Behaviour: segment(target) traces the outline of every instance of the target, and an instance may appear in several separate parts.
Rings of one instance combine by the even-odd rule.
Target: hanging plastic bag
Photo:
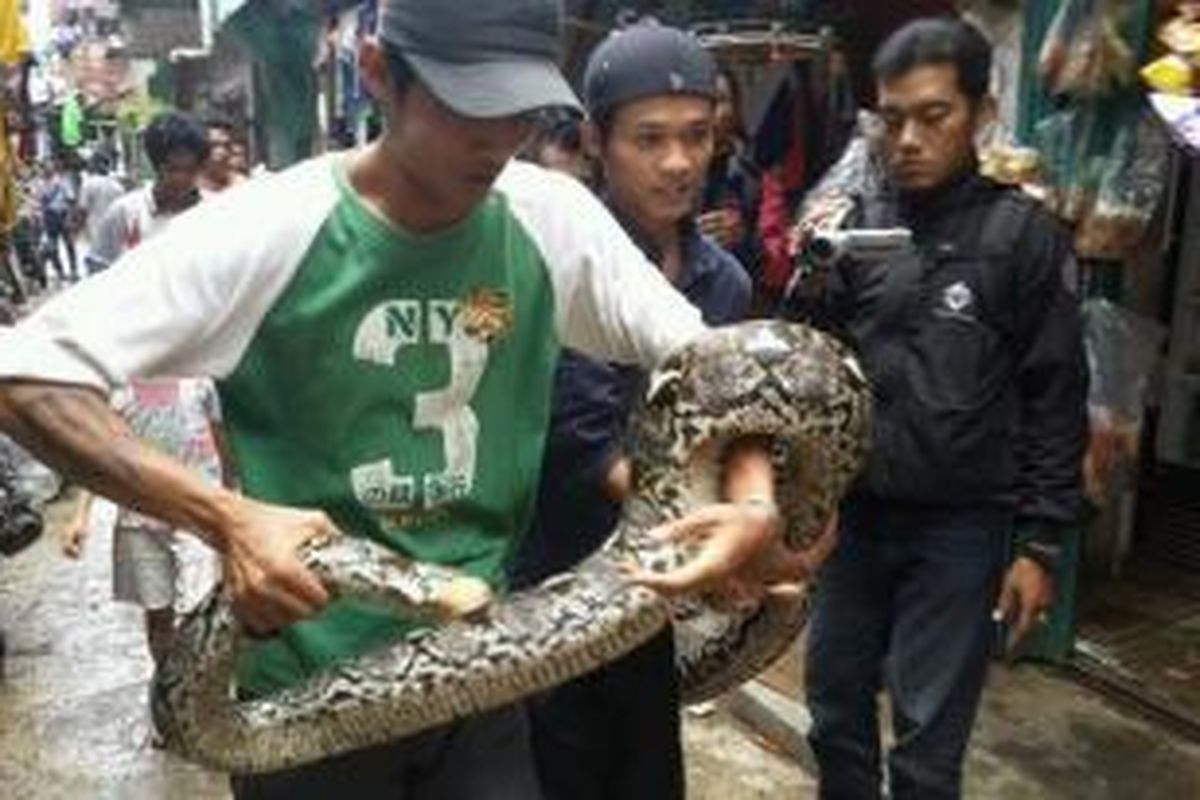
[[[1042,172],[1046,182],[1045,201],[1048,208],[1067,221],[1076,222],[1089,206],[1097,188],[1096,168],[1089,156],[1095,123],[1094,109],[1089,105],[1077,105],[1049,116],[1039,123],[1035,132],[1036,146],[1042,157]]]
[[[1125,257],[1138,246],[1158,209],[1167,179],[1169,152],[1169,142],[1160,127],[1145,115],[1126,127],[1115,138],[1111,151],[1104,161],[1103,172],[1094,203],[1083,217],[1077,231],[1076,248],[1078,254],[1085,257],[1120,260]]]
[[[1090,438],[1084,466],[1085,487],[1090,498],[1098,502],[1104,497],[1115,470],[1122,464],[1133,464],[1137,460],[1147,391],[1168,331],[1158,322],[1131,312],[1103,299],[1093,299],[1084,303],[1085,342],[1090,374],[1089,400]]]
[[[806,195],[801,205],[798,220],[800,227],[818,228],[824,226],[829,218],[843,216],[855,198],[876,194],[883,184],[885,172],[879,147],[881,122],[877,116],[869,112],[861,112],[850,140],[839,159]]]
[[[855,130],[840,158],[807,193],[802,201],[796,222],[789,234],[786,246],[792,270],[783,293],[787,297],[806,295],[817,296],[822,292],[826,275],[826,269],[815,270],[802,257],[807,244],[817,232],[840,228],[856,204],[857,198],[879,194],[886,179],[884,163],[879,144],[882,132],[880,119],[872,113],[864,111],[859,114]]]
[[[1098,96],[1129,83],[1135,74],[1136,62],[1133,51],[1121,33],[1118,21],[1122,6],[1112,0],[1065,0],[1059,8],[1043,43],[1039,58],[1039,69],[1051,93],[1078,96]]]

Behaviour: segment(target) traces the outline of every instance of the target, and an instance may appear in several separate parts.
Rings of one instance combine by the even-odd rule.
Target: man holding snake
[[[649,368],[704,329],[698,312],[651,266],[596,199],[574,180],[511,161],[541,109],[578,104],[555,64],[563,12],[558,0],[383,0],[378,35],[360,51],[362,73],[387,122],[383,137],[359,151],[316,158],[266,180],[244,184],[180,217],[167,233],[124,256],[111,269],[57,298],[19,327],[0,336],[0,426],[52,464],[98,493],[201,535],[224,555],[225,584],[243,624],[264,635],[240,661],[239,689],[249,697],[271,693],[401,635],[402,623],[363,604],[335,601],[297,559],[298,546],[334,530],[377,540],[415,559],[456,566],[501,587],[502,564],[529,520],[549,411],[550,386],[560,346]],[[506,709],[399,742],[281,773],[233,777],[236,798],[324,797],[334,788],[362,797],[537,799],[521,709]],[[748,443],[729,452],[724,484],[727,500],[668,526],[666,533],[700,542],[697,559],[672,574],[634,576],[658,590],[745,593],[805,577],[811,554],[787,552],[778,537],[770,462],[758,445]],[[217,384],[245,496],[209,485],[133,438],[105,402],[105,395],[134,376],[211,376]]]

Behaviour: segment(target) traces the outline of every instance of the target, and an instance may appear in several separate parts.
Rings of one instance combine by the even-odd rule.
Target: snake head
[[[496,598],[490,586],[483,580],[455,571],[454,575],[448,575],[437,581],[432,589],[428,605],[432,608],[437,621],[443,623],[461,619],[478,620],[486,617]]]

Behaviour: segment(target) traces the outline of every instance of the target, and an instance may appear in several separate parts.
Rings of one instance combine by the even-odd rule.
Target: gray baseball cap
[[[472,118],[499,118],[550,107],[580,108],[579,102],[557,65],[563,22],[562,0],[381,0],[378,38],[402,53],[425,87],[454,112]]]

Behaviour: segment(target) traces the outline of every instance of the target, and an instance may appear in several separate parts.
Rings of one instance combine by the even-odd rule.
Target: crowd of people
[[[121,243],[110,238],[120,232],[121,222],[129,223],[137,203],[144,203],[151,183],[157,184],[165,214],[187,199],[171,197],[173,185],[188,184],[188,191],[212,195],[249,177],[244,140],[229,123],[217,118],[201,122],[178,112],[168,112],[151,121],[141,133],[143,154],[155,178],[141,186],[135,177],[137,165],[120,162],[114,149],[102,143],[76,149],[58,148],[48,160],[15,165],[18,203],[15,223],[4,240],[5,284],[0,289],[12,301],[23,304],[30,296],[63,288],[103,269],[120,250]],[[175,126],[171,137],[183,135],[183,126],[193,141],[188,146],[197,158],[197,175],[163,179],[164,171],[175,175],[179,172],[162,161],[161,153],[151,151],[152,140],[162,140],[163,133],[146,136],[165,125]],[[141,211],[143,223],[152,223],[161,213],[153,209]],[[108,213],[115,204],[121,207],[124,220]]]
[[[333,600],[296,556],[301,544],[334,531],[369,537],[416,559],[457,566],[503,590],[531,585],[572,565],[603,541],[637,480],[626,454],[626,426],[655,364],[709,327],[733,323],[752,314],[753,260],[761,246],[757,176],[743,155],[736,82],[690,34],[645,20],[613,33],[590,56],[580,101],[555,66],[562,10],[553,0],[382,0],[378,34],[360,52],[362,76],[386,123],[379,138],[358,150],[323,155],[265,180],[239,183],[227,137],[170,115],[145,132],[155,184],[117,199],[97,185],[88,204],[105,205],[89,250],[94,275],[0,336],[0,427],[79,482],[130,509],[119,528],[118,596],[158,608],[174,601],[171,539],[186,529],[222,555],[227,592],[252,638],[239,663],[239,696],[264,697],[406,633],[406,624],[365,604]],[[664,593],[702,592],[741,602],[818,577],[806,669],[822,798],[858,798],[934,799],[960,797],[963,760],[998,626],[1019,641],[1047,611],[1060,534],[1079,512],[1087,379],[1068,234],[1033,202],[978,175],[975,134],[991,121],[990,46],[978,31],[955,19],[915,21],[892,36],[875,58],[883,185],[852,200],[845,226],[910,229],[914,247],[881,262],[840,261],[794,287],[776,313],[823,328],[853,347],[873,388],[876,411],[871,455],[864,475],[812,550],[794,553],[781,542],[769,442],[734,441],[723,456],[722,503],[697,510],[665,532],[696,542],[697,562],[666,574],[635,572],[632,579]],[[668,631],[627,657],[538,698],[386,745],[275,773],[231,776],[235,798],[354,796],[488,800],[684,798],[672,636]],[[167,426],[217,434],[228,446],[196,445],[194,436],[154,436],[153,412],[183,403],[179,376],[213,382],[189,394],[193,420]],[[59,241],[70,230],[75,194],[62,174],[50,174],[40,194]],[[889,693],[896,744],[881,751],[877,694]],[[198,449],[233,466],[201,478],[185,463]],[[159,655],[170,624],[147,614],[152,650]],[[81,511],[68,546],[77,552],[86,519]]]
[[[153,174],[151,180],[133,188],[113,174],[111,156],[100,150],[89,155],[84,173],[76,176],[66,165],[75,161],[67,154],[59,156],[29,185],[25,229],[16,231],[13,257],[23,262],[18,269],[31,280],[29,303],[37,304],[79,280],[103,272],[126,252],[163,232],[177,215],[247,178],[232,156],[230,126],[220,120],[203,124],[187,114],[171,111],[155,116],[140,133],[140,145]],[[105,524],[113,525],[113,595],[116,600],[135,604],[144,609],[147,645],[154,662],[160,661],[173,637],[177,610],[194,605],[218,580],[219,565],[212,550],[189,536],[181,536],[157,519],[124,508],[114,509],[83,489],[74,514],[62,534],[62,549],[68,557],[81,558],[87,537]],[[214,481],[231,483],[228,455],[222,456],[218,401],[211,380],[184,378],[134,379],[113,396],[113,405],[134,433]],[[26,240],[41,234],[36,247]]]

